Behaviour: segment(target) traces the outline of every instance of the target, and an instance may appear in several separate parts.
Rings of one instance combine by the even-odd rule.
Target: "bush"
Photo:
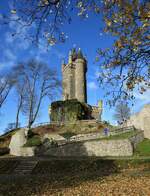
[[[7,147],[2,147],[4,148],[0,148],[0,156],[7,154],[9,154],[10,149]]]
[[[71,99],[73,100],[57,101],[52,103],[51,106],[51,120],[54,121],[62,122],[69,121],[73,122],[77,120],[90,119],[91,117],[91,110],[92,112],[91,106],[88,105],[84,103],[82,103],[75,99]]]
[[[25,145],[23,146],[25,147],[29,147],[42,145],[40,144],[42,143],[40,137],[37,135],[34,136],[30,138],[29,137]]]

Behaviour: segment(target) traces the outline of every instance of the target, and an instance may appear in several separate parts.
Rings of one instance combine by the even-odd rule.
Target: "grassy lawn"
[[[105,139],[109,140],[114,139],[127,139],[137,134],[139,132],[135,131],[128,131],[130,132],[122,133],[121,133],[117,135],[111,135],[100,139],[103,139],[101,140]]]
[[[145,139],[140,143],[138,144],[135,152],[135,155],[142,156],[150,156],[150,139]]]

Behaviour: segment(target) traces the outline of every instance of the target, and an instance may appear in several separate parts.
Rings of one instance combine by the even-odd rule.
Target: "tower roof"
[[[82,52],[80,48],[79,49],[77,54],[77,58],[81,59],[85,59]]]
[[[75,60],[77,56],[76,49],[74,47],[72,50],[72,59]]]

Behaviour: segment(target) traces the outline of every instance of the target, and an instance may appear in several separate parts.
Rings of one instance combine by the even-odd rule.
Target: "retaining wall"
[[[76,157],[85,156],[96,156],[100,157],[111,156],[132,156],[136,145],[144,139],[143,132],[137,132],[137,134],[129,139],[100,139],[102,140],[95,139],[94,141],[94,139],[86,141],[80,141],[76,142],[68,143],[64,145],[61,145],[57,147],[49,147],[40,151],[40,155],[55,156],[78,156]]]

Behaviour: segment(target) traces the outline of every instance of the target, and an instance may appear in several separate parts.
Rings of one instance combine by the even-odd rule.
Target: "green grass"
[[[41,145],[41,140],[39,136],[37,135],[33,136],[33,137],[28,139],[26,143],[25,145],[24,143],[24,147],[28,147],[37,146]]]
[[[145,139],[140,143],[138,144],[135,152],[135,155],[142,156],[150,156],[150,139]]]
[[[101,138],[104,139],[109,139],[107,140],[116,139],[127,139],[131,137],[132,137],[138,133],[137,131],[128,131],[130,132],[123,133],[116,135],[112,135],[107,137]]]

